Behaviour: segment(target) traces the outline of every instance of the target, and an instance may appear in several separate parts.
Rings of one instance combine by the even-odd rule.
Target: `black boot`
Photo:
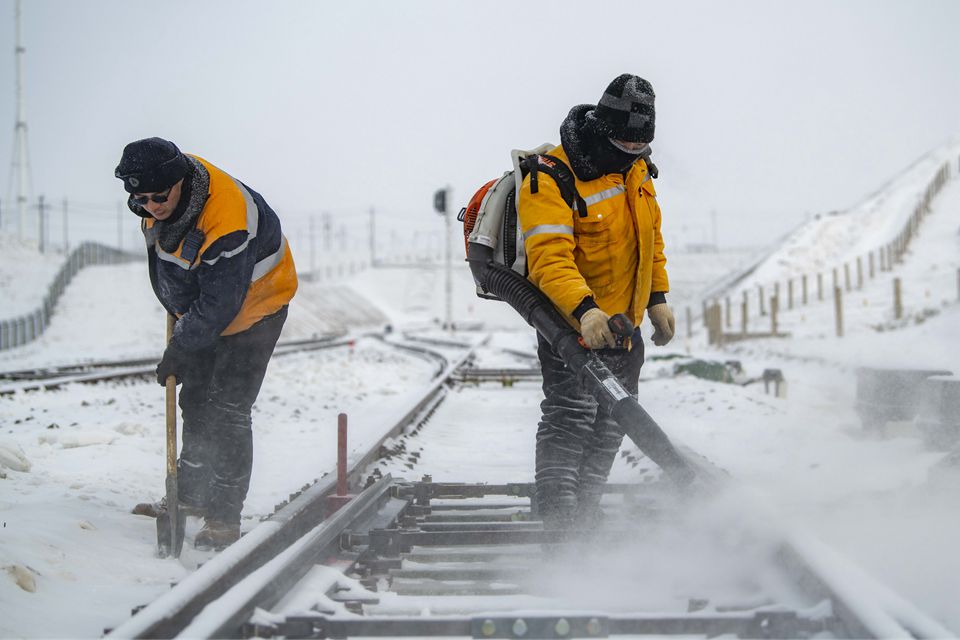
[[[225,548],[240,538],[240,527],[239,523],[235,524],[213,520],[206,518],[203,528],[199,531],[194,540],[194,544],[197,549],[204,550],[214,550],[219,551]]]

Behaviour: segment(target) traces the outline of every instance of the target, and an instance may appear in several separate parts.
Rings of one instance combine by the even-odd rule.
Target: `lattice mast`
[[[17,233],[18,239],[23,240],[26,224],[28,197],[30,191],[31,183],[26,116],[23,89],[23,57],[25,53],[25,48],[22,43],[21,30],[21,0],[15,0],[15,48],[16,82],[15,92],[16,98],[16,114],[14,144],[11,166],[11,175],[10,188],[16,183]]]

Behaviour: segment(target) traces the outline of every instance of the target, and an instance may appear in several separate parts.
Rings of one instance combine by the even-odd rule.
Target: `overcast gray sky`
[[[449,182],[459,207],[479,185],[508,167],[510,150],[559,140],[558,126],[572,105],[596,102],[610,80],[624,71],[646,77],[658,93],[655,156],[662,173],[658,186],[668,243],[708,240],[711,209],[717,212],[721,245],[768,242],[811,214],[849,207],[922,154],[960,133],[960,3],[948,1],[776,2],[582,2],[399,1],[167,2],[23,0],[27,108],[34,193],[112,205],[123,193],[112,173],[125,142],[154,134],[174,140],[183,150],[204,156],[262,193],[283,218],[297,219],[314,210],[354,216],[373,205],[384,215],[428,217],[432,190]],[[0,158],[10,163],[14,117],[13,0],[0,0],[0,133]]]

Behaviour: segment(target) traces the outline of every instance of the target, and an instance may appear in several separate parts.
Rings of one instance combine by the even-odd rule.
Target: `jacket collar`
[[[174,253],[177,249],[185,236],[195,225],[209,197],[209,174],[206,168],[192,156],[186,155],[190,168],[188,179],[184,179],[183,193],[172,220],[156,222],[154,226],[160,246],[165,252]]]

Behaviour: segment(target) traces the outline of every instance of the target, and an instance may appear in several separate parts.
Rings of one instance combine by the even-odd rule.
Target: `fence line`
[[[69,253],[68,257],[50,284],[40,306],[31,312],[11,319],[0,320],[0,351],[23,345],[38,338],[48,327],[56,305],[68,285],[79,271],[86,266],[121,263],[142,260],[142,255],[125,253],[113,248],[95,242],[84,242]]]
[[[943,164],[927,186],[913,212],[893,239],[861,256],[855,257],[856,279],[856,289],[862,289],[864,282],[863,257],[869,265],[869,278],[875,278],[874,264],[878,264],[880,273],[892,271],[895,265],[903,262],[903,258],[923,219],[929,211],[933,199],[950,178],[950,162]],[[832,273],[832,287],[835,292],[834,300],[836,309],[837,335],[843,335],[842,307],[837,306],[836,297],[853,289],[850,261],[845,262],[828,270]],[[770,333],[747,334],[747,299],[748,291],[744,288],[743,295],[741,326],[742,335],[734,334],[719,335],[723,332],[718,327],[708,332],[708,344],[716,344],[736,340],[777,335],[776,319],[772,324]],[[803,306],[807,305],[807,280],[809,273],[787,278],[789,309],[793,309],[793,280],[797,277],[801,278],[803,285]],[[756,283],[759,315],[766,316],[766,299],[764,295],[764,283]],[[824,301],[823,270],[816,272],[817,286],[817,301]],[[779,280],[770,287],[774,292],[770,298],[771,306],[779,302]],[[719,298],[713,298],[710,302],[704,301],[705,310],[715,305],[719,308]],[[958,273],[958,296],[960,296],[960,273]],[[704,318],[711,317],[705,311]],[[840,271],[841,267],[844,273],[841,278]]]

